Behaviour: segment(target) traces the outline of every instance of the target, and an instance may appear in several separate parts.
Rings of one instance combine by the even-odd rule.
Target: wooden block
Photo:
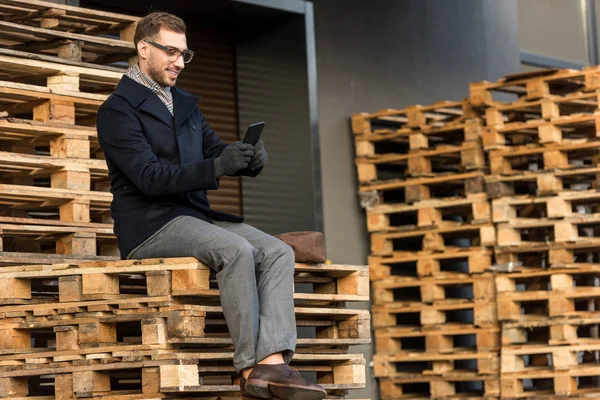
[[[411,150],[428,149],[429,147],[428,136],[420,132],[415,132],[417,133],[411,133],[409,136],[409,147]]]
[[[490,170],[492,175],[508,175],[512,173],[512,166],[508,159],[501,154],[496,152],[492,151],[489,155]]]
[[[387,254],[393,252],[393,245],[391,240],[387,240],[383,235],[375,233],[371,235],[371,249],[373,253],[378,254]]]
[[[519,230],[514,228],[509,224],[505,223],[497,224],[497,237],[499,246],[512,246],[521,244],[521,234]]]
[[[372,316],[373,322],[373,328],[380,328],[394,326],[396,325],[397,320],[395,315],[390,313],[382,312],[373,312]]]
[[[461,164],[463,168],[467,170],[471,170],[480,169],[485,167],[485,157],[482,148],[473,148],[471,149],[467,149],[461,150]]]
[[[59,351],[77,350],[80,349],[79,340],[79,329],[77,325],[71,326],[62,326],[54,327],[54,331],[56,335],[56,350]]]
[[[384,231],[390,228],[389,217],[386,215],[378,213],[367,213],[367,227],[369,232]]]
[[[494,200],[492,205],[493,211],[493,220],[495,223],[502,222],[508,222],[512,220],[517,218],[517,214],[515,206],[502,201]]]
[[[504,182],[486,182],[486,192],[489,198],[492,199],[500,198],[506,196],[510,196],[514,195],[514,186],[508,183]]]
[[[477,201],[472,203],[471,207],[473,222],[486,222],[491,220],[491,208],[490,203],[486,200],[481,201]]]
[[[55,400],[75,400],[73,389],[73,378],[72,374],[68,373],[69,374],[56,374],[54,383],[55,389]]]
[[[570,313],[575,312],[575,305],[573,300],[565,298],[559,295],[555,296],[552,296],[548,301],[549,314],[552,317],[564,316]]]
[[[97,252],[96,245],[96,234],[89,232],[78,232],[78,233],[62,236],[56,239],[56,254],[75,254],[96,256]]]
[[[84,190],[88,191],[91,190],[91,179],[89,171],[62,171],[51,174],[51,187],[61,189]]]
[[[558,266],[567,264],[571,264],[575,262],[575,259],[573,250],[561,248],[549,249],[549,264],[554,266]]]
[[[417,272],[419,276],[431,276],[436,274],[440,272],[440,264],[438,260],[432,259],[419,259],[417,262]]]
[[[478,141],[482,136],[484,130],[482,124],[481,120],[478,118],[470,118],[465,121],[464,134],[465,141]]]
[[[552,363],[555,369],[559,370],[562,369],[568,369],[578,365],[577,352],[572,350],[565,346],[566,347],[558,348],[554,349],[552,353]]]
[[[429,158],[421,156],[412,156],[408,158],[408,173],[415,176],[420,175],[431,174],[432,170],[431,160]]]
[[[74,302],[82,300],[82,280],[80,275],[76,275],[72,276],[61,276],[58,278],[59,286],[59,302]]]
[[[538,194],[552,194],[557,193],[563,190],[562,180],[551,174],[545,174],[539,175],[536,178],[538,190]]]
[[[549,99],[541,99],[541,104],[542,118],[547,120],[551,120],[552,119],[560,116],[559,107],[557,103],[556,102]]]
[[[6,278],[0,278],[0,299],[31,299],[31,283],[30,279]]]
[[[0,378],[0,398],[25,397],[29,394],[28,382],[26,378]]]
[[[502,354],[501,361],[501,373],[506,373],[517,372],[522,371],[525,367],[524,361],[522,357],[517,356],[513,354]]]
[[[101,323],[85,323],[79,325],[79,341],[80,345],[94,345],[100,343],[116,343],[117,339],[116,329],[116,325],[108,323],[107,324]]]
[[[561,129],[557,126],[550,124],[544,124],[540,126],[539,125],[538,130],[539,140],[541,144],[552,143],[562,143],[562,133]]]
[[[171,280],[172,295],[190,295],[199,294],[209,289],[210,270],[208,268],[204,269],[176,270],[171,271],[172,282]]]
[[[375,147],[373,143],[365,140],[356,139],[355,142],[355,147],[356,157],[366,157],[375,155]]]
[[[471,82],[469,85],[470,96],[469,99],[470,103],[475,107],[479,107],[491,102],[492,98],[491,92],[487,90],[485,86],[487,84],[486,80],[481,82]]]
[[[526,329],[522,328],[514,327],[509,328],[505,327],[502,327],[502,344],[505,345],[519,344],[523,344],[527,342],[527,333]]]
[[[376,349],[377,353],[382,354],[394,354],[399,352],[402,350],[401,341],[388,336],[377,336],[375,341],[376,345]]]
[[[141,320],[142,335],[142,342],[144,345],[165,344],[167,343],[168,336],[167,335],[167,324],[163,318],[156,318],[152,319]]]
[[[82,41],[71,41],[58,47],[58,57],[69,60],[76,61],[82,61]]]
[[[62,136],[54,139],[50,142],[50,152],[52,156],[63,158],[81,158],[86,159],[90,158],[90,142],[86,139],[76,139]]]
[[[572,275],[566,274],[555,274],[551,276],[551,286],[553,290],[570,289],[574,287],[574,280]]]
[[[73,391],[77,397],[91,397],[90,394],[100,392],[110,392],[110,377],[108,372],[89,371],[82,371],[80,372],[73,372]]]
[[[422,285],[420,289],[421,297],[421,301],[427,303],[431,303],[437,300],[443,300],[445,297],[445,291],[443,286],[432,284]]]
[[[357,170],[358,180],[361,182],[371,182],[377,180],[377,170],[375,164],[358,163],[356,164]]]
[[[200,384],[199,379],[198,365],[160,365],[160,387],[161,389],[174,387],[182,389],[186,386],[197,386]]]
[[[443,221],[441,209],[425,207],[423,208],[419,208],[417,214],[418,226],[421,227],[437,226]]]
[[[544,164],[544,168],[547,170],[568,168],[569,164],[568,155],[560,150],[547,150],[543,152]]]
[[[498,311],[496,307],[496,304],[492,303],[483,302],[475,303],[474,312],[474,324],[478,326],[485,326],[493,324],[497,324],[498,318]]]
[[[477,177],[469,178],[465,179],[464,184],[464,190],[466,194],[482,193],[485,192],[485,182],[483,176],[475,176]]]
[[[343,278],[338,278],[337,283],[337,294],[342,294],[362,296],[369,296],[370,292],[369,285],[369,276],[361,271],[357,271]]]
[[[14,329],[14,327],[8,326],[0,326],[0,349],[31,349],[31,334],[29,330]]]
[[[496,245],[496,231],[495,227],[490,225],[491,226],[485,226],[480,228],[480,234],[479,232],[481,244],[479,245],[484,246],[492,246]]]
[[[550,95],[550,90],[549,86],[547,82],[541,79],[531,79],[526,82],[526,86],[527,98],[529,100],[547,97]]]
[[[515,398],[519,396],[519,395],[523,393],[523,387],[522,380],[514,378],[501,376],[501,382],[500,380],[502,398]]]
[[[438,399],[444,398],[451,397],[456,395],[455,385],[451,382],[441,380],[431,381],[430,388],[431,398]]]
[[[67,124],[75,124],[75,110],[74,103],[70,101],[51,99],[33,108],[33,117],[35,121],[44,121],[42,122],[50,121],[59,122]]]
[[[168,337],[173,338],[200,337],[204,337],[205,317],[201,316],[189,315],[189,313],[180,311],[174,311],[169,313],[167,320]]]
[[[430,199],[431,197],[429,187],[425,185],[412,185],[405,188],[405,201],[408,203],[412,203],[424,200]]]
[[[442,235],[436,232],[429,232],[424,235],[423,240],[423,251],[442,251],[445,249],[445,245],[444,240]]]
[[[350,365],[343,365],[333,366],[333,376],[334,384],[338,385],[349,384],[357,384],[362,385],[366,384],[366,376],[365,365],[348,364]]]
[[[452,351],[453,347],[453,337],[451,336],[443,335],[443,333],[438,334],[429,334],[425,336],[425,345],[426,351],[431,352],[443,352]]]
[[[502,320],[506,320],[517,319],[521,314],[521,310],[519,305],[513,301],[505,298],[500,297],[497,299],[498,305],[498,319]]]
[[[500,335],[496,332],[478,332],[476,336],[476,344],[478,350],[494,350],[500,348]]]
[[[392,380],[386,379],[379,379],[379,385],[381,394],[381,398],[402,398],[404,392],[401,385],[396,385]]]
[[[547,206],[548,218],[563,218],[568,216],[573,213],[572,208],[570,202],[560,197],[557,196],[548,198],[547,202]]]
[[[495,283],[497,293],[512,292],[516,292],[516,285],[514,279],[512,279],[506,276],[498,274],[497,276],[496,274]]]
[[[97,297],[98,295],[107,297],[103,298],[111,298],[119,295],[119,276],[116,274],[103,274],[82,274],[82,293],[84,300],[95,296],[94,299],[98,299],[103,297]]]
[[[491,255],[482,252],[474,254],[470,254],[468,259],[469,267],[471,273],[482,273],[488,270],[491,266]]]
[[[90,209],[89,200],[85,201],[76,200],[60,205],[59,207],[60,221],[78,222],[90,222]]]
[[[425,113],[420,109],[419,106],[410,106],[406,108],[406,113],[408,121],[408,126],[413,128],[417,128],[427,124]]]
[[[578,228],[576,224],[565,222],[556,222],[554,226],[554,234],[556,242],[574,242],[579,239]]]
[[[160,393],[160,371],[158,367],[146,367],[142,369],[142,393],[146,394]]]
[[[454,370],[453,362],[449,360],[436,360],[431,363],[431,373],[437,375],[441,375],[446,373],[450,373]]]
[[[499,146],[505,145],[506,141],[505,136],[494,129],[486,128],[482,130],[482,142],[484,149],[493,149]]]
[[[167,296],[171,295],[171,270],[163,270],[161,271],[150,271],[146,272],[146,278],[147,292],[148,296]]]
[[[366,134],[370,133],[371,129],[370,121],[365,117],[368,114],[364,113],[359,114],[354,114],[352,117],[352,130],[354,134]]]
[[[490,107],[485,110],[486,124],[488,127],[492,127],[497,128],[504,126],[504,114],[498,111],[496,108]]]
[[[577,389],[577,381],[576,377],[572,377],[566,374],[560,374],[554,376],[554,390],[557,395],[570,395],[574,393]]]
[[[425,307],[421,310],[420,321],[421,319],[421,324],[425,325],[429,325],[442,324],[446,322],[446,314],[443,312],[438,310],[432,306],[431,307],[427,306],[429,307]]]
[[[490,278],[483,278],[474,280],[473,285],[473,290],[475,299],[480,299],[493,298],[495,290],[494,287],[494,281]]]
[[[577,326],[573,325],[561,324],[559,325],[554,325],[550,326],[550,338],[554,341],[562,341],[567,342],[574,341],[578,340]]]
[[[47,87],[53,90],[72,91],[79,91],[79,82],[80,84],[79,76],[64,74],[59,75],[51,76],[47,77]]]

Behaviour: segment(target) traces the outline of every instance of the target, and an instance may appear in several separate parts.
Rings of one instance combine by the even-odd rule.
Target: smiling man
[[[293,296],[294,255],[292,249],[280,240],[242,222],[241,217],[211,210],[206,194],[207,190],[217,190],[220,176],[258,176],[267,160],[267,154],[261,141],[255,146],[238,142],[225,145],[210,127],[198,106],[199,98],[176,87],[177,78],[194,56],[186,41],[186,25],[179,17],[166,13],[153,13],[139,20],[134,37],[139,62],[129,69],[113,93],[99,109],[97,117],[98,138],[106,156],[113,196],[111,212],[122,258],[195,257],[216,271],[223,311],[235,347],[234,366],[242,376],[241,385],[245,398],[263,398],[320,400],[326,396],[324,389],[301,378],[298,372],[287,366],[295,351],[296,331]]]

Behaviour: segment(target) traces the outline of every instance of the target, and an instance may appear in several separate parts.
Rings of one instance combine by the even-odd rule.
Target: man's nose
[[[183,60],[183,56],[181,56],[175,61],[175,65],[179,68],[181,69],[185,68],[185,65]]]

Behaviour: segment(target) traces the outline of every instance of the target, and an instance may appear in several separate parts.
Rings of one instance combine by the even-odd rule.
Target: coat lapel
[[[198,106],[199,101],[201,97],[192,95],[175,87],[172,87],[171,92],[173,97],[174,115],[174,119],[175,129],[179,131],[179,129],[183,123]]]
[[[163,102],[148,88],[134,81],[127,76],[123,76],[114,93],[116,95],[125,98],[134,108],[138,108],[148,114],[159,120],[171,128],[173,128],[173,117]]]

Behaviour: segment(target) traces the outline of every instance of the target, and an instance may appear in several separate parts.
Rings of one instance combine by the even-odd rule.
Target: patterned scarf
[[[127,71],[125,75],[136,82],[145,86],[158,96],[161,101],[165,104],[172,116],[173,114],[173,106],[172,95],[169,87],[163,87],[159,84],[147,76],[141,69],[137,63],[130,67]]]

